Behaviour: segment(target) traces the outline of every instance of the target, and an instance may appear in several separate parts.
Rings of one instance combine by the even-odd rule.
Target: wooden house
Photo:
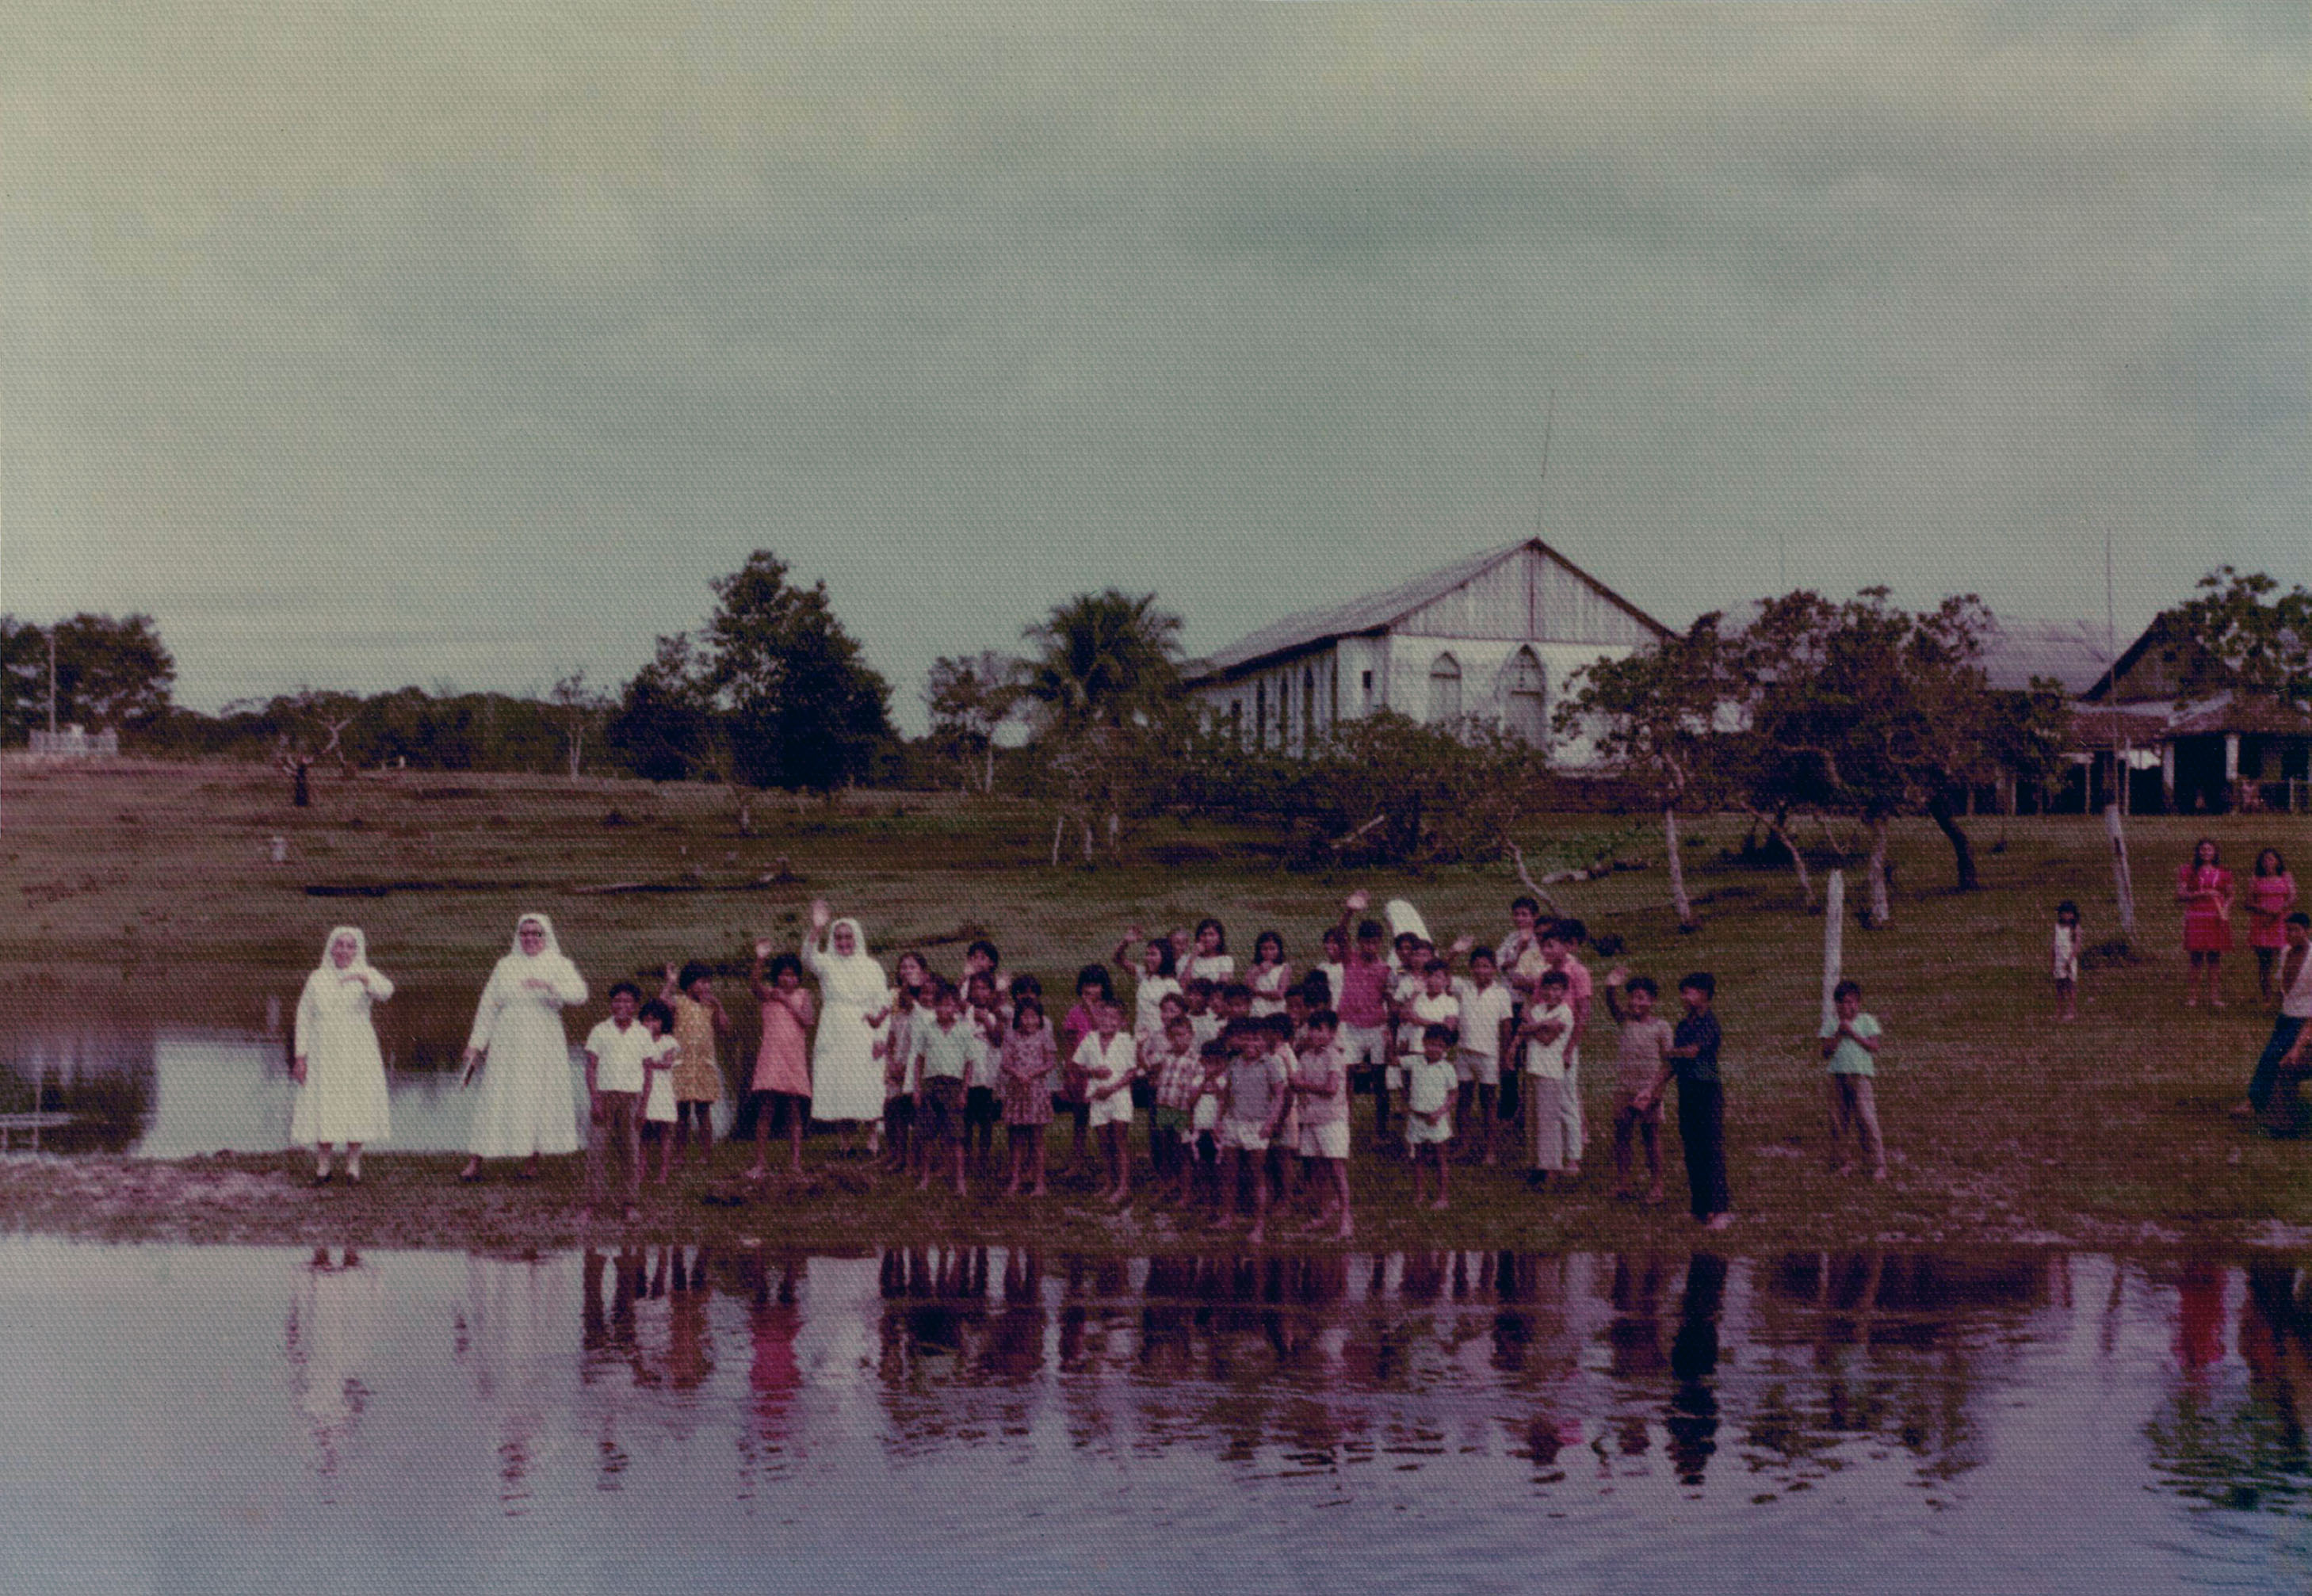
[[[1195,702],[1251,747],[1300,753],[1336,724],[1388,709],[1431,724],[1472,716],[1488,719],[1553,753],[1559,763],[1577,768],[1588,762],[1584,738],[1552,739],[1554,702],[1577,669],[1603,658],[1621,658],[1670,634],[1668,629],[1537,538],[1487,552],[1346,604],[1287,616],[1186,667],[1187,688]]]

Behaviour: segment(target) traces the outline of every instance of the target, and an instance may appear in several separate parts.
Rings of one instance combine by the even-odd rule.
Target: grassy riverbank
[[[731,794],[705,788],[430,773],[320,783],[315,808],[291,810],[283,781],[262,770],[192,767],[49,771],[1,769],[0,972],[12,997],[0,1028],[202,1015],[261,990],[290,999],[330,923],[356,921],[411,1000],[468,1005],[521,909],[544,909],[598,990],[613,976],[695,955],[737,964],[756,932],[790,938],[815,893],[863,917],[881,957],[913,945],[951,969],[968,936],[993,935],[1011,964],[1064,986],[1076,964],[1104,956],[1126,923],[1220,915],[1242,949],[1271,925],[1305,958],[1351,885],[1414,899],[1439,932],[1497,933],[1514,883],[1498,868],[1353,880],[1285,872],[1275,838],[1161,820],[1134,840],[1134,863],[1092,872],[1046,867],[1047,824],[1035,811],[917,794],[876,795],[835,807],[758,799],[742,831]],[[1895,1169],[1886,1186],[1834,1179],[1824,1164],[1820,1069],[1812,1047],[1823,920],[1804,911],[1790,873],[1744,868],[1723,856],[1738,826],[1697,825],[1688,855],[1704,928],[1678,935],[1658,867],[1554,889],[1563,908],[1625,946],[1617,959],[1667,979],[1695,966],[1718,972],[1730,1068],[1730,1136],[1740,1245],[2290,1243],[2312,1235],[2311,1146],[2267,1141],[2227,1118],[2267,1026],[2243,946],[2224,1012],[2184,1008],[2167,885],[2192,836],[2211,829],[2244,867],[2255,846],[2303,842],[2302,822],[2268,817],[2133,822],[2141,962],[2089,970],[2079,1025],[2051,1022],[2044,956],[2053,903],[2078,898],[2094,943],[2112,935],[2109,866],[2099,824],[2081,819],[1975,821],[1985,889],[1952,894],[1947,848],[1924,824],[1899,833],[1895,924],[1846,933],[1847,964],[1887,1032],[1879,1092]],[[272,1153],[156,1164],[106,1157],[0,1161],[0,1223],[80,1234],[500,1246],[576,1241],[574,1169],[460,1189],[453,1159],[380,1154],[361,1191],[306,1190],[300,1159]],[[832,1138],[814,1138],[810,1182],[718,1208],[740,1159],[651,1203],[647,1227],[834,1246],[903,1240],[1014,1239],[1085,1249],[1143,1250],[1178,1238],[1169,1218],[1142,1205],[1119,1220],[1073,1190],[1046,1205],[921,1198],[828,1155]],[[1591,1064],[1590,1169],[1575,1189],[1537,1199],[1500,1172],[1464,1171],[1449,1215],[1412,1214],[1398,1164],[1360,1159],[1361,1246],[1627,1246],[1687,1237],[1682,1215],[1611,1201],[1604,1064]],[[1658,838],[1602,816],[1571,816],[1533,840],[1578,851],[1625,832],[1619,850],[1658,862]],[[1589,1055],[1611,1057],[1602,1016]]]

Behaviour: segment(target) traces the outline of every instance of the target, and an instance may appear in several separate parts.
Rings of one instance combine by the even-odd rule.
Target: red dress
[[[2231,950],[2233,937],[2228,911],[2218,905],[2205,901],[2194,901],[2186,905],[2184,917],[2184,947],[2188,954],[2219,954]],[[2178,894],[2196,891],[2213,891],[2229,898],[2233,879],[2230,871],[2217,866],[2189,863],[2181,869],[2178,879]]]

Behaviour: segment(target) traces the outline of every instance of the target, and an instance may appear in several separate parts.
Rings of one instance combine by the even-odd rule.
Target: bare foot
[[[1832,1173],[1836,1176],[1843,1177],[1852,1174],[1854,1166],[1851,1161],[1842,1160],[1834,1165]]]
[[[1047,1189],[1044,1184],[1038,1183],[1032,1188],[1028,1194],[1032,1199],[1040,1199],[1047,1196]]]
[[[2209,1004],[2211,1008],[2221,1009],[2228,1007],[2226,1001],[2219,998],[2211,998]]]
[[[1660,1206],[1666,1199],[1666,1195],[1662,1187],[1656,1185],[1648,1190],[1642,1199],[1647,1206]]]
[[[1265,1232],[1261,1226],[1256,1225],[1247,1234],[1246,1240],[1248,1245],[1257,1247],[1265,1245]]]
[[[1441,1196],[1427,1205],[1433,1211],[1445,1211],[1449,1206],[1449,1201],[1445,1197]]]
[[[740,1178],[744,1181],[752,1183],[759,1183],[767,1178],[767,1170],[766,1165],[758,1164],[743,1172]]]
[[[1728,1229],[1734,1220],[1731,1213],[1718,1213],[1703,1222],[1703,1228],[1709,1231],[1719,1232]]]
[[[1884,1182],[1888,1179],[1888,1169],[1882,1164],[1872,1171],[1871,1179],[1875,1182]]]
[[[639,1208],[630,1202],[624,1210],[624,1218],[626,1223],[632,1224],[639,1221],[641,1215]]]
[[[1342,1242],[1348,1242],[1353,1240],[1353,1229],[1351,1224],[1344,1222],[1338,1230],[1336,1234],[1336,1239]]]

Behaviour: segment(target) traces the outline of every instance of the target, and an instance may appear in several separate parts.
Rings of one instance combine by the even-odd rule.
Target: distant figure
[[[293,1144],[319,1148],[314,1183],[326,1185],[332,1178],[333,1145],[343,1143],[346,1152],[346,1177],[348,1184],[360,1184],[362,1147],[390,1137],[389,1098],[382,1058],[371,1017],[372,1004],[391,999],[394,983],[367,963],[364,933],[358,928],[342,925],[329,932],[321,963],[306,979],[295,1014],[293,1076],[299,1087],[289,1131]]]
[[[2184,946],[2191,962],[2185,982],[2185,1006],[2196,1006],[2203,987],[2210,1007],[2225,1007],[2217,991],[2222,955],[2233,946],[2230,920],[2235,884],[2231,873],[2220,866],[2218,844],[2205,836],[2195,844],[2193,859],[2179,870],[2176,899],[2184,908]]]
[[[2259,999],[2267,1004],[2274,1000],[2273,971],[2287,943],[2284,921],[2298,899],[2298,890],[2281,854],[2269,847],[2259,853],[2246,894],[2246,905],[2249,918],[2249,945],[2257,958]]]
[[[2083,937],[2080,911],[2075,903],[2065,899],[2057,904],[2052,943],[2052,975],[2060,1022],[2077,1020],[2077,989],[2080,971]]]
[[[526,1156],[525,1178],[537,1178],[541,1156],[576,1153],[581,1147],[562,1009],[585,1002],[588,990],[574,964],[561,953],[548,917],[533,912],[520,916],[513,948],[497,963],[485,990],[465,1052],[463,1085],[480,1074],[480,1090],[469,1138],[469,1159],[458,1178],[469,1182],[478,1179],[484,1158]]]

